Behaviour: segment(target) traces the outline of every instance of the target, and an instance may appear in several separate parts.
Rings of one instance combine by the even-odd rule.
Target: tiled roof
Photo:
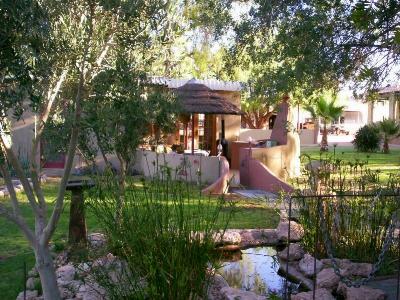
[[[199,80],[201,79],[178,79],[163,77],[158,77],[150,77],[150,82],[154,84],[162,85],[166,85],[172,89],[176,89],[188,83],[197,84],[202,84],[212,90],[219,91],[242,91],[243,87],[242,83],[238,82],[224,81],[213,79]]]

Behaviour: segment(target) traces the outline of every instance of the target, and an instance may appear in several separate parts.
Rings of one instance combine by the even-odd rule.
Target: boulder
[[[277,236],[276,229],[248,229],[244,230],[241,230],[240,233],[241,237],[241,241],[240,246],[244,248],[265,245],[277,245],[279,241]]]
[[[338,285],[340,280],[339,276],[336,275],[333,269],[334,268],[326,268],[328,269],[324,269],[317,274],[316,281],[317,288],[324,288],[329,290],[332,291],[336,289]]]
[[[29,290],[34,290],[39,287],[41,283],[39,278],[33,277],[29,277],[27,280],[26,284],[26,288]]]
[[[56,270],[57,282],[68,282],[73,281],[76,273],[76,270],[74,266],[70,265],[65,265],[60,267]]]
[[[222,293],[221,294],[221,289],[225,287],[229,287],[229,286],[225,279],[219,274],[214,274],[210,280],[210,285],[209,285],[207,293],[208,297],[207,299],[212,300],[222,300],[224,299]]]
[[[239,232],[235,230],[227,230],[224,232],[216,233],[213,238],[214,238],[215,243],[221,245],[236,245],[240,244],[241,240],[241,236]]]
[[[90,233],[87,238],[89,247],[93,249],[93,250],[97,250],[101,249],[105,247],[107,242],[106,239],[105,235],[101,233]]]
[[[25,298],[24,295],[24,291],[20,292],[17,297],[16,300],[36,300],[36,299],[38,296],[38,291],[36,290],[30,291],[32,290],[27,290],[25,295],[27,296]]]
[[[75,294],[74,291],[66,287],[59,287],[59,289],[60,295],[62,299],[68,299],[73,298]]]
[[[288,249],[288,247],[281,251],[277,254],[280,259],[285,260],[294,261],[302,259],[302,256],[303,258],[305,252],[304,251],[300,244],[296,243],[294,244],[290,244],[289,251],[289,257],[287,257]]]
[[[332,295],[327,289],[323,288],[317,288],[315,292],[315,299],[322,300],[333,300],[335,299]],[[308,291],[310,292],[304,292],[291,296],[291,299],[294,300],[312,300],[313,298],[313,291]]]
[[[336,259],[337,265],[338,265],[340,269],[346,270],[349,274],[355,276],[368,277],[372,270],[372,264],[368,263],[354,263],[352,262],[348,259]],[[332,267],[332,263],[331,259],[327,258],[329,259],[321,259],[321,261],[325,266]]]
[[[338,287],[337,292],[338,294],[342,295],[345,299],[358,300],[384,300],[386,296],[384,291],[377,289],[371,288],[367,286],[362,286],[358,288],[354,287],[348,287],[345,284],[341,282]]]
[[[310,277],[314,275],[314,257],[308,254],[305,254],[303,258],[300,260],[299,264],[299,268],[302,273],[309,277]],[[316,273],[318,274],[322,269],[323,265],[321,261],[317,259],[316,260]]]
[[[265,300],[265,297],[261,296],[258,295],[253,292],[248,291],[244,291],[239,289],[228,287],[223,287],[221,290],[222,299],[225,300]]]
[[[304,235],[304,230],[302,226],[298,223],[294,221],[290,221],[290,241],[300,241]],[[279,241],[288,241],[288,237],[289,221],[280,221],[276,230],[277,234],[277,237]]]
[[[80,287],[78,292],[76,295],[77,298],[84,300],[101,300],[106,299],[105,294],[106,296],[106,292],[104,288],[99,285],[95,283],[91,284],[85,284]]]
[[[238,245],[226,245],[216,248],[216,250],[222,252],[220,251],[225,252],[231,252],[240,251],[241,247]]]
[[[304,287],[305,287],[309,290],[313,290],[313,282],[310,278],[305,277],[303,273],[299,271],[298,263],[297,261],[293,262],[288,262],[280,260],[279,263],[279,272],[283,274],[284,276],[287,275],[291,281],[302,284],[300,285]]]
[[[350,267],[349,268],[349,272],[354,276],[368,277],[371,272],[372,272],[372,264],[368,263],[351,263]]]

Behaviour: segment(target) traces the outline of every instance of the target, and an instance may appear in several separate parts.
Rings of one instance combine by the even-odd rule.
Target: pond
[[[256,247],[242,250],[241,260],[222,262],[222,267],[217,270],[218,273],[222,275],[231,287],[254,292],[260,295],[272,295],[283,296],[285,289],[285,278],[278,274],[279,266],[279,262],[277,258],[277,250],[272,247]],[[288,282],[290,289],[293,291],[298,288],[296,283]]]

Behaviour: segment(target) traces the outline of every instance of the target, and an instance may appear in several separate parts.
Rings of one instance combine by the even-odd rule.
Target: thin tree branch
[[[47,244],[54,232],[62,211],[66,189],[66,188],[72,168],[78,140],[82,109],[81,105],[83,90],[84,90],[86,73],[85,68],[86,63],[93,32],[93,8],[90,11],[90,26],[86,43],[86,47],[84,51],[80,69],[80,75],[78,87],[75,99],[75,116],[72,128],[71,136],[67,154],[67,159],[62,179],[58,191],[55,206],[47,225],[44,229],[40,239],[40,244]]]
[[[3,176],[3,178],[5,182],[10,195],[11,203],[13,209],[13,213],[16,215],[21,215],[21,214],[18,201],[14,187],[12,183],[12,179],[10,174],[6,166],[2,164],[0,166],[0,171]]]
[[[4,137],[1,133],[0,135],[0,139],[1,145],[3,149],[3,152],[5,152],[8,161],[13,167],[17,175],[20,180],[26,194],[29,202],[36,215],[41,215],[41,212],[37,204],[36,198],[34,194],[30,184],[25,175],[21,165],[14,152],[9,145],[5,142]]]
[[[34,234],[32,231],[21,217],[21,216],[13,214],[14,213],[10,212],[4,204],[0,203],[0,216],[4,217],[11,222],[17,225],[21,230],[24,234],[28,241],[29,241],[30,245],[34,247],[36,243],[35,240]]]

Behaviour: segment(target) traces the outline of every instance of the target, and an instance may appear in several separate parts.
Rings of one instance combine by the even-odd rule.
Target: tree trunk
[[[388,139],[386,138],[384,138],[383,149],[383,153],[388,154],[389,152],[389,146]]]
[[[52,257],[47,245],[45,246],[37,245],[35,248],[36,267],[40,276],[44,299],[47,300],[57,300],[61,299],[57,283],[55,271]]]
[[[328,144],[327,135],[328,135],[326,123],[324,120],[323,134],[321,142],[321,146],[320,150],[323,151],[328,151]]]
[[[318,139],[320,132],[319,120],[318,118],[314,120],[314,134],[313,139],[314,137],[314,143],[317,144],[318,144]]]

